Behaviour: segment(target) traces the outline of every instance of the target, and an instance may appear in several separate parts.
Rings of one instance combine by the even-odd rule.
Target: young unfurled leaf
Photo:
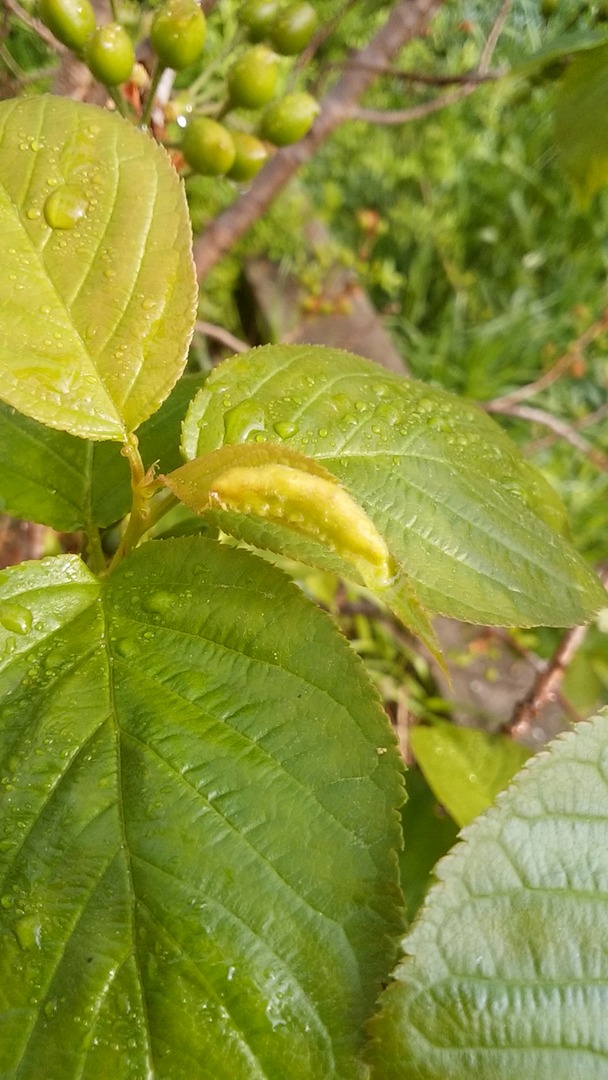
[[[0,258],[2,269],[0,296],[0,397],[9,404],[38,421],[88,439],[121,441],[158,409],[183,370],[194,319],[196,284],[191,251],[191,232],[183,188],[164,150],[145,134],[106,110],[57,97],[39,96],[0,102]]]
[[[285,526],[328,547],[343,559],[355,566],[365,583],[382,589],[394,583],[396,571],[386,543],[367,516],[329,472],[303,456],[285,448],[255,446],[251,447],[227,447],[188,463],[164,479],[166,484],[189,508],[199,512],[214,508],[254,515]]]

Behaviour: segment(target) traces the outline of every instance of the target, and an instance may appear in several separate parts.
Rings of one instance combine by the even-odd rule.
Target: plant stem
[[[116,106],[117,110],[122,117],[127,118],[128,116],[126,104],[122,96],[116,87],[112,86],[106,86],[106,89],[110,97]]]
[[[95,574],[99,575],[105,572],[106,568],[106,562],[101,542],[99,527],[92,525],[86,531],[87,542],[86,543],[87,561],[90,568]]]
[[[153,105],[160,80],[166,68],[157,61],[156,61],[141,117],[140,123],[142,127],[147,127],[150,122]]]
[[[161,484],[154,476],[152,470],[145,471],[139,450],[137,438],[133,433],[123,447],[121,452],[128,460],[131,473],[131,484],[133,495],[131,512],[127,526],[118,548],[110,564],[109,570],[112,571],[118,563],[136,547],[144,535],[171,509],[180,502],[169,490],[159,490]]]
[[[114,22],[120,22],[118,14],[117,4],[116,0],[110,0],[110,4],[112,16]]]

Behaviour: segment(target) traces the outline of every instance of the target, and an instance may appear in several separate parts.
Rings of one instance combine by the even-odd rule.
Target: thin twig
[[[249,351],[251,346],[238,338],[227,330],[220,326],[201,320],[197,320],[195,324],[195,330],[206,336],[216,339],[229,348],[233,349],[237,353],[243,353]]]
[[[497,409],[494,403],[485,404],[486,411],[500,413],[540,424],[548,428],[573,446],[601,470],[608,472],[608,456],[596,448],[586,439],[569,423],[556,417],[542,409],[524,405],[513,405],[507,408],[503,405]]]
[[[608,402],[589,413],[572,421],[571,426],[576,431],[580,431],[596,424],[608,418]],[[526,446],[526,453],[537,453],[553,445],[556,440],[559,436],[554,434],[530,441]]]
[[[5,8],[25,25],[32,30],[48,45],[58,54],[66,52],[66,48],[60,43],[41,21],[31,16],[21,5],[17,0],[2,0]]]
[[[400,125],[418,120],[459,102],[474,92],[482,80],[487,82],[490,62],[511,6],[511,0],[503,0],[503,3],[491,28],[480,57],[477,69],[455,90],[424,103],[404,109],[394,110],[384,110],[364,108],[352,108],[350,119],[378,125]]]
[[[563,354],[554,362],[552,366],[537,379],[505,395],[493,399],[484,406],[488,411],[495,412],[508,411],[512,406],[537,394],[560,379],[567,372],[571,369],[573,363],[580,358],[585,348],[590,344],[602,333],[608,329],[608,309],[605,309],[602,313],[575,341],[571,343]]]
[[[372,65],[359,63],[358,66],[363,66],[379,75],[385,75],[395,79],[411,83],[417,83],[430,86],[448,86],[474,83],[476,84],[493,81],[505,75],[509,69],[506,68],[480,73],[478,69],[462,74],[451,74],[443,75],[403,70],[390,65]],[[327,69],[344,67],[345,61],[327,64]]]
[[[567,669],[583,642],[588,631],[588,626],[578,626],[570,629],[565,633],[545,668],[538,676],[530,692],[516,708],[507,729],[514,737],[520,738],[528,735],[531,727],[543,708],[557,697],[562,682]],[[608,583],[608,567],[604,566],[598,574],[605,587]]]
[[[482,51],[477,71],[481,74],[487,73],[490,63],[510,10],[511,6],[511,0],[504,0],[489,33]]]

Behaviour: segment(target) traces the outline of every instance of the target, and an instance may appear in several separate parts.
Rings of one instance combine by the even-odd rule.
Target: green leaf
[[[85,438],[121,441],[158,409],[183,370],[194,317],[196,294],[189,220],[182,186],[164,150],[145,134],[110,112],[62,98],[39,96],[0,102],[0,252],[4,277],[0,302],[0,393],[4,401],[38,421]]]
[[[400,929],[397,857],[402,786],[396,743],[363,668],[331,622],[277,570],[247,552],[199,538],[147,543],[103,581],[95,580],[76,558],[64,557],[14,568],[0,579],[0,643],[2,796],[0,858],[0,1076],[39,1080],[42,1062],[46,1076],[70,1080],[177,1080],[199,1074],[223,1080],[362,1080],[368,1073],[360,1058],[361,1028],[395,955],[394,936]]]
[[[400,569],[407,574],[407,595],[424,608],[476,623],[507,625],[571,625],[587,620],[605,601],[604,590],[568,542],[553,531],[564,527],[564,511],[559,499],[541,475],[528,465],[497,425],[471,403],[379,369],[375,364],[347,353],[313,346],[269,346],[220,364],[190,407],[183,430],[184,455],[191,459],[227,444],[279,442],[322,463],[336,477],[372,520]],[[217,514],[215,520],[224,530],[306,562],[306,545],[301,540],[294,546],[286,532],[265,523],[263,530],[240,517]]]
[[[117,444],[112,442],[100,443],[81,439],[64,432],[49,428],[0,403],[0,500],[3,510],[16,517],[39,522],[61,531],[72,531],[92,525],[107,526],[124,516],[130,508],[131,492],[129,467]],[[140,451],[146,466],[158,461],[162,469],[175,469],[180,462],[179,441],[181,423],[189,401],[204,382],[205,375],[188,375],[181,378],[169,397],[138,432]]]
[[[415,725],[410,732],[410,744],[419,766],[438,800],[447,810],[460,827],[466,825],[491,805],[498,793],[503,790],[530,755],[530,751],[506,735],[491,735],[484,731],[463,727],[434,718],[430,725]]]
[[[606,766],[608,751],[608,715],[606,711],[550,745],[548,751],[531,760],[494,807],[465,831],[464,840],[435,869],[441,883],[432,889],[423,912],[405,943],[406,957],[397,968],[396,980],[383,995],[381,1013],[373,1025],[373,1080],[470,1080],[471,1076],[496,1080],[604,1080],[608,1073],[608,967],[604,943],[608,927],[608,792]]]
[[[594,194],[608,182],[608,45],[604,45],[579,54],[569,66],[559,83],[555,104],[555,128],[556,140],[564,168],[572,183],[582,204],[587,205]]]
[[[456,824],[439,804],[420,770],[416,768],[408,768],[406,779],[407,801],[402,810],[402,825],[405,841],[404,848],[400,855],[400,876],[408,925],[413,921],[434,878],[432,873],[436,863],[454,844],[458,831]]]

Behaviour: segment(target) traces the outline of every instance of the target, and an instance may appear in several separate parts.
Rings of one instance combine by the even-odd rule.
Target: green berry
[[[307,134],[320,110],[318,102],[310,95],[304,92],[295,92],[285,96],[284,98],[269,106],[262,117],[261,132],[262,137],[277,146],[282,147],[296,142]]]
[[[270,33],[270,41],[277,52],[283,55],[290,56],[300,53],[309,43],[317,27],[317,17],[315,9],[309,4],[305,2],[297,2],[289,5],[278,17],[272,26]]]
[[[255,109],[266,105],[274,95],[279,74],[278,57],[267,46],[260,44],[250,48],[233,64],[228,73],[227,82],[231,104],[238,107]]]
[[[39,0],[38,7],[38,13],[41,20],[60,42],[76,52],[80,52],[95,30],[96,25],[95,12],[89,0]]]
[[[233,165],[236,155],[235,145],[231,134],[224,126],[209,118],[197,117],[188,124],[183,137],[181,149],[185,159],[194,171],[204,175],[220,176],[227,173]]]
[[[264,144],[257,138],[244,132],[234,131],[231,134],[236,153],[233,164],[227,174],[229,178],[239,182],[246,182],[252,179],[260,170],[266,162],[268,155]]]
[[[206,37],[206,19],[196,0],[169,0],[155,13],[150,32],[150,42],[162,66],[181,71],[196,61],[202,52]]]
[[[132,41],[124,27],[117,23],[108,23],[98,28],[88,42],[85,49],[85,60],[92,74],[101,82],[109,86],[117,85],[127,81],[131,74],[135,61],[135,55]]]
[[[246,28],[249,38],[254,42],[262,40],[269,35],[271,27],[277,16],[279,8],[278,0],[245,0],[238,12],[238,18],[241,25]]]

